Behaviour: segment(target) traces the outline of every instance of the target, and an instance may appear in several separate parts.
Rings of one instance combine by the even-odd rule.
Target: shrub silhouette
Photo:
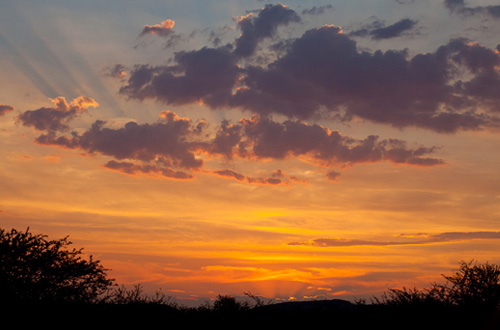
[[[477,262],[472,261],[468,263],[461,261],[459,270],[453,276],[444,276],[448,282],[448,286],[441,286],[442,290],[447,293],[446,297],[448,301],[453,304],[466,307],[471,306],[485,308],[495,308],[499,306],[500,302],[500,266],[487,263],[485,264],[477,264]]]
[[[427,306],[436,305],[474,309],[497,309],[500,305],[500,266],[487,263],[483,264],[479,264],[475,261],[467,262],[461,261],[459,268],[452,276],[441,275],[446,279],[446,284],[433,284],[429,289],[409,289],[405,288],[401,289],[390,289],[388,293],[384,294],[381,300],[376,299],[378,303],[390,305],[408,306],[413,305]]]
[[[214,303],[213,307],[213,311],[221,313],[232,313],[249,309],[249,306],[247,304],[236,301],[234,297],[226,295],[218,295]]]
[[[2,303],[21,303],[25,304],[42,303],[96,303],[114,282],[107,278],[106,269],[100,265],[99,261],[94,261],[91,255],[88,261],[82,258],[82,249],[68,249],[67,247],[72,244],[66,237],[58,240],[48,240],[46,235],[35,235],[29,232],[29,227],[24,233],[13,229],[9,232],[0,228],[0,299]]]

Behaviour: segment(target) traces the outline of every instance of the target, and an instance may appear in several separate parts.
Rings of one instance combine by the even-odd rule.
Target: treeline
[[[236,327],[245,326],[285,326],[297,327],[302,324],[310,326],[316,325],[333,329],[363,329],[377,325],[387,329],[500,329],[500,266],[488,263],[460,262],[458,270],[451,275],[443,275],[445,284],[433,284],[428,288],[390,289],[380,297],[352,302],[341,300],[330,300],[284,303],[276,303],[248,292],[244,293],[247,299],[239,300],[232,296],[220,295],[212,301],[193,308],[180,305],[171,297],[159,291],[153,296],[144,294],[142,286],[137,285],[130,289],[116,285],[113,279],[108,279],[107,270],[100,263],[91,257],[84,259],[82,249],[69,249],[71,243],[67,237],[57,240],[49,240],[46,235],[30,233],[29,228],[25,231],[0,229],[0,303],[3,307],[0,311],[5,316],[13,316],[12,312],[21,312],[35,320],[48,319],[53,323],[57,321],[74,322],[81,326],[109,327],[137,325],[142,328],[181,321],[183,325],[218,324]]]

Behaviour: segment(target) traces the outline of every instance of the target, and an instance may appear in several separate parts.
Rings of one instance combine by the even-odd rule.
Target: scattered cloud
[[[298,245],[324,247],[334,247],[357,246],[385,246],[408,245],[417,245],[441,243],[448,243],[458,241],[464,241],[480,239],[500,239],[500,232],[444,232],[446,233],[432,234],[424,234],[420,233],[417,235],[400,235],[405,240],[383,241],[364,240],[356,239],[321,238],[319,238],[304,242],[295,242],[287,243],[290,245]]]
[[[116,79],[120,79],[122,80],[126,78],[127,74],[127,70],[125,66],[121,64],[116,64],[110,67],[107,67],[104,69],[105,73],[105,75]]]
[[[202,103],[213,109],[238,109],[260,115],[279,114],[303,120],[319,116],[326,116],[348,121],[358,118],[395,127],[420,127],[439,132],[451,133],[463,130],[477,130],[499,126],[499,94],[495,92],[500,84],[499,51],[462,39],[453,39],[433,52],[418,54],[410,57],[406,49],[368,52],[358,49],[356,42],[337,26],[325,26],[307,31],[301,36],[290,41],[276,53],[276,58],[266,65],[255,65],[241,62],[241,56],[248,57],[257,53],[257,43],[276,32],[276,27],[297,20],[295,11],[285,7],[268,5],[257,14],[252,13],[242,18],[239,23],[242,34],[234,43],[214,48],[206,47],[196,50],[177,52],[171,65],[156,66],[138,65],[133,68],[127,81],[120,90],[121,94],[131,99],[155,99],[170,105]],[[417,22],[406,19],[387,27],[370,28],[378,38],[394,36],[414,26]],[[272,24],[267,22],[268,17],[280,17]]]
[[[370,37],[375,40],[387,39],[404,36],[408,31],[412,30],[417,25],[418,21],[412,20],[408,18],[404,18],[393,24],[388,26],[386,26],[384,22],[379,20],[375,20],[374,22],[368,24],[357,30],[353,31],[349,33],[350,36],[361,37]]]
[[[168,20],[163,21],[159,24],[151,25],[145,25],[142,30],[140,34],[140,36],[149,35],[149,34],[156,35],[164,37],[169,36],[172,32],[173,34],[173,28],[176,22],[170,19],[166,19]]]
[[[69,104],[64,97],[60,96],[50,100],[55,105],[52,107],[44,107],[34,110],[29,110],[22,113],[17,117],[20,123],[25,126],[31,126],[42,131],[62,131],[70,129],[67,123],[82,113],[86,112],[89,107],[97,107],[98,103],[93,99],[87,96],[81,96],[76,98]]]
[[[329,4],[328,5],[320,6],[315,6],[311,8],[302,10],[302,15],[321,15],[328,11],[333,10],[335,10],[334,9],[333,5]]]
[[[240,182],[246,182],[250,184],[267,185],[287,185],[292,182],[300,182],[304,183],[304,180],[300,180],[294,176],[289,177],[281,170],[277,170],[267,177],[250,177],[240,173],[234,171],[229,169],[222,170],[217,170],[213,171],[213,174],[223,177],[230,178],[234,179]]]
[[[2,116],[10,112],[13,112],[15,110],[13,106],[8,105],[0,104],[0,116]]]
[[[220,157],[227,159],[239,158],[245,160],[278,160],[290,158],[298,158],[313,165],[327,168],[351,166],[362,163],[387,161],[400,164],[423,166],[431,166],[444,164],[443,160],[428,156],[434,152],[435,147],[417,146],[413,148],[408,147],[406,142],[398,139],[380,139],[376,136],[369,136],[363,140],[354,139],[316,124],[311,125],[298,121],[277,122],[266,117],[254,116],[250,118],[243,118],[236,123],[223,120],[214,132],[209,131],[206,121],[194,122],[187,118],[182,118],[170,111],[162,111],[157,122],[139,124],[132,121],[127,123],[122,127],[107,127],[106,122],[99,120],[95,121],[89,129],[81,133],[73,132],[69,135],[62,135],[57,132],[68,130],[66,123],[73,116],[96,103],[90,98],[78,98],[68,105],[63,97],[52,101],[57,105],[53,108],[42,108],[34,112],[27,111],[19,116],[24,125],[30,125],[44,132],[34,140],[39,144],[58,146],[71,149],[78,149],[90,154],[96,153],[113,157],[112,161],[108,162],[104,167],[130,174],[155,174],[166,178],[187,179],[194,177],[191,172],[201,171],[204,167],[203,155]],[[227,169],[215,171],[216,175],[230,177],[242,182],[273,185],[303,181],[293,176],[288,177],[280,170],[265,178],[244,175]],[[329,172],[328,179],[335,180],[339,173]]]
[[[193,172],[204,170],[205,156],[247,160],[278,160],[295,158],[325,169],[327,180],[336,181],[340,174],[334,169],[366,163],[385,162],[423,167],[442,165],[446,161],[433,156],[437,146],[411,145],[400,139],[369,135],[363,139],[349,137],[321,125],[304,123],[305,119],[326,117],[349,121],[360,119],[396,127],[419,127],[442,133],[481,129],[500,126],[499,110],[500,58],[498,51],[465,39],[454,39],[439,47],[433,52],[410,55],[407,50],[368,51],[359,49],[355,40],[336,26],[328,25],[306,31],[300,36],[287,40],[265,66],[250,59],[259,56],[259,44],[270,37],[280,40],[279,28],[302,21],[297,12],[281,4],[268,5],[237,19],[236,24],[241,33],[232,43],[211,47],[207,46],[192,50],[179,50],[163,65],[138,64],[128,68],[120,64],[107,68],[107,75],[123,79],[120,94],[130,99],[146,100],[153,99],[169,105],[202,104],[212,109],[237,109],[252,114],[236,122],[222,120],[212,132],[204,121],[194,122],[169,111],[161,112],[158,122],[138,124],[132,121],[119,128],[108,127],[105,121],[98,120],[85,132],[61,135],[73,118],[98,103],[84,95],[68,104],[63,96],[52,100],[54,107],[27,111],[18,116],[20,123],[44,132],[35,140],[39,144],[54,145],[113,157],[104,167],[130,174],[153,174],[171,178],[193,178]],[[403,19],[388,26],[378,20],[366,28],[366,33],[376,39],[392,38],[413,29],[417,22],[409,19]],[[276,184],[301,180],[273,175],[268,177],[249,176],[226,169],[216,171],[211,174],[232,178],[240,182]],[[141,34],[171,35],[175,22],[167,20],[157,25],[145,25]],[[304,10],[302,14],[315,15],[333,7],[325,6]],[[284,115],[285,121],[274,121],[273,115]]]
[[[391,25],[384,27],[379,28],[372,31],[370,33],[373,39],[385,39],[397,37],[401,36],[405,32],[409,30],[413,29],[418,22],[409,18],[405,18]]]
[[[444,3],[445,7],[452,13],[458,14],[464,17],[479,15],[484,15],[489,16],[495,18],[500,18],[500,5],[494,5],[470,7],[468,7],[464,0],[445,0]]]

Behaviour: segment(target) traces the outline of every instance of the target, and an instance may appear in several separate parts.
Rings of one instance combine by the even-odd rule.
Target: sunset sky
[[[0,11],[0,227],[46,234],[52,239],[66,237],[100,261],[119,285],[142,284],[148,293],[159,289],[182,304],[201,303],[220,294],[241,295],[245,292],[283,300],[315,298],[356,299],[380,294],[391,287],[426,287],[457,268],[460,260],[500,263],[500,5],[497,1],[429,0],[326,1],[316,0],[291,0],[283,3],[253,0],[84,0],[1,0]]]

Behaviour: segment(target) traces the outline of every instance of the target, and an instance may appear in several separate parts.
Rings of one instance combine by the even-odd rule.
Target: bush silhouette
[[[107,278],[106,270],[102,267],[98,261],[94,261],[91,255],[88,261],[82,258],[82,249],[70,249],[66,248],[73,242],[68,241],[67,237],[59,240],[48,240],[46,235],[35,235],[29,232],[29,227],[24,233],[13,229],[9,232],[0,228],[0,299],[2,303],[21,303],[25,304],[44,303],[96,303],[114,282]]]
[[[441,286],[440,289],[447,293],[446,297],[449,302],[456,305],[468,307],[495,308],[499,306],[500,302],[500,266],[487,263],[485,264],[477,264],[477,262],[472,261],[468,263],[462,261],[458,270],[453,276],[444,276],[448,282],[448,286]]]
[[[446,279],[446,284],[433,284],[429,289],[409,289],[405,288],[401,289],[391,289],[377,302],[389,305],[410,306],[429,306],[436,305],[474,309],[497,309],[500,305],[500,266],[494,265],[488,263],[480,264],[474,261],[468,262],[461,261],[459,268],[452,276],[441,275]]]

